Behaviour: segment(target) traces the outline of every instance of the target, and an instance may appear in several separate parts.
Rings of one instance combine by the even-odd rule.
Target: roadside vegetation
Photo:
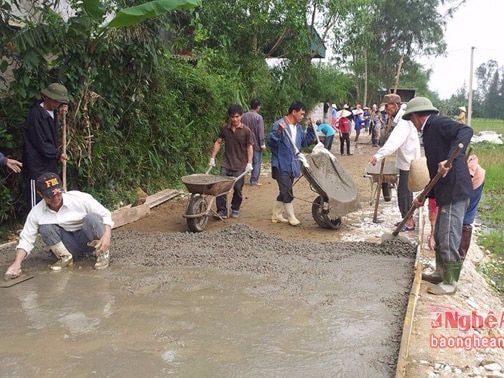
[[[480,143],[472,146],[473,150],[478,156],[480,161],[480,165],[486,170],[486,176],[482,199],[479,206],[478,213],[478,217],[483,225],[482,232],[478,237],[478,243],[490,252],[490,257],[489,262],[482,267],[482,271],[486,274],[492,284],[499,292],[504,293],[504,205],[503,201],[504,197],[504,145],[498,145],[487,143]],[[476,134],[480,131],[488,130],[497,132],[499,134],[504,134],[504,120],[488,119],[477,118],[473,120],[472,125]]]

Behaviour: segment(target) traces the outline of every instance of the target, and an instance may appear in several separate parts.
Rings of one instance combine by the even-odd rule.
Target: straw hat
[[[467,112],[466,107],[464,106],[460,106],[462,107],[458,107],[459,110],[463,112]]]
[[[419,157],[421,158],[414,159],[411,163],[409,172],[408,177],[408,187],[409,191],[413,192],[417,192],[423,190],[430,180],[429,171],[428,172],[427,162],[425,157]]]
[[[349,116],[352,115],[352,112],[349,111],[345,109],[344,109],[340,112],[339,116],[344,118]]]
[[[389,93],[391,94],[386,94],[383,98],[382,102],[386,104],[389,103],[401,103],[401,97],[398,95],[394,93]]]

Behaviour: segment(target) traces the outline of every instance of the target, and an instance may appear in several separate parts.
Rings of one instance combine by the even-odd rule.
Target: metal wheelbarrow
[[[183,216],[186,220],[188,228],[192,232],[202,232],[206,227],[208,220],[208,216],[213,215],[222,219],[212,207],[217,197],[229,194],[233,188],[235,183],[247,174],[246,170],[237,177],[223,176],[209,174],[210,169],[204,174],[195,174],[184,176],[181,179],[187,189],[191,194],[185,213]]]

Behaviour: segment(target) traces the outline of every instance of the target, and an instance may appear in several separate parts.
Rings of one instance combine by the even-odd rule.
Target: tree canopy
[[[292,100],[302,100],[309,109],[321,100],[333,103],[376,102],[380,100],[380,91],[393,86],[400,61],[405,61],[401,68],[401,83],[426,92],[429,75],[414,59],[420,55],[435,55],[444,52],[443,26],[450,13],[464,0],[210,0],[157,0],[148,2],[137,0],[68,0],[69,13],[64,16],[59,12],[60,0],[35,1],[29,12],[19,10],[20,0],[0,4],[0,69],[3,74],[0,89],[0,142],[2,151],[20,159],[23,119],[31,102],[39,96],[41,88],[54,81],[62,82],[69,90],[71,97],[69,120],[69,186],[91,192],[111,206],[129,200],[138,185],[149,191],[177,182],[181,175],[199,170],[207,158],[208,144],[226,119],[226,108],[232,101],[246,106],[252,97],[259,97],[263,104],[263,115],[267,124],[285,112]],[[0,218],[11,217],[15,212],[20,178],[10,176],[0,181]],[[326,64],[313,59],[314,28],[326,46],[333,52],[333,58]],[[440,8],[443,4],[449,11],[442,14]],[[277,64],[271,64],[271,57],[279,58]]]

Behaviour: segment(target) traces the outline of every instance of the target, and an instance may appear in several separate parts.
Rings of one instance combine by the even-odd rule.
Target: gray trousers
[[[459,247],[462,235],[463,218],[468,204],[468,198],[454,203],[450,203],[439,207],[434,233],[436,258],[437,257],[443,262],[456,262],[460,261]]]
[[[412,205],[413,198],[413,194],[409,191],[408,186],[408,182],[409,170],[399,170],[399,178],[397,192],[398,200],[398,204],[402,217],[404,218],[408,212]]]
[[[94,252],[94,248],[87,245],[88,242],[99,239],[103,236],[105,229],[102,217],[95,213],[90,213],[85,216],[82,229],[77,231],[71,232],[65,230],[57,224],[47,224],[39,226],[39,232],[45,244],[52,246],[60,242],[62,242],[69,251],[74,257],[87,254]]]

